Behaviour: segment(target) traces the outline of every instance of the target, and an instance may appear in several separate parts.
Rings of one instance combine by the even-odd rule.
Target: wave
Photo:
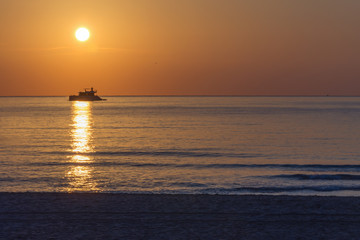
[[[284,178],[288,179],[305,180],[360,180],[360,175],[344,174],[286,174],[282,175],[269,176],[272,178]]]
[[[98,151],[94,152],[85,153],[67,152],[43,152],[47,154],[71,155],[97,156],[156,156],[160,157],[162,156],[166,157],[170,156],[183,157],[195,157],[199,158],[203,157],[212,158],[224,157],[233,158],[254,158],[264,156],[260,154],[240,153],[235,154],[231,153],[208,152],[192,151],[105,151]]]
[[[55,177],[0,177],[0,182],[52,182],[56,180],[59,180],[59,178]]]
[[[339,186],[336,185],[332,186],[298,186],[276,187],[250,187],[228,188],[210,188],[202,190],[205,194],[207,192],[222,193],[268,193],[273,194],[280,193],[303,192],[324,192],[347,191],[358,191],[360,190],[360,186]]]
[[[354,171],[360,171],[360,165],[333,165],[311,164],[245,164],[198,164],[186,163],[182,164],[165,162],[167,163],[126,162],[120,161],[95,161],[81,162],[65,161],[53,162],[36,162],[28,163],[28,165],[44,166],[65,165],[74,165],[78,166],[82,165],[101,166],[112,166],[135,167],[145,168],[149,167],[158,168],[160,167],[165,168],[176,168],[211,169],[213,168],[218,169],[224,169],[231,168],[235,169],[248,168],[266,168],[279,169],[302,170],[307,170],[305,171],[314,170],[324,170],[343,171],[347,170]],[[272,177],[287,178],[311,178],[311,176],[322,178],[326,178],[327,175],[312,175],[298,174],[294,174],[292,175],[278,175]],[[355,177],[360,175],[337,174],[334,176],[341,177],[346,178],[347,176],[351,176]],[[328,175],[329,176],[333,176],[335,175]]]

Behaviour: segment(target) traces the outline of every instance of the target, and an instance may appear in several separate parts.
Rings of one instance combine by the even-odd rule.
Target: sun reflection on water
[[[79,191],[94,191],[98,190],[96,186],[95,182],[93,178],[93,173],[94,169],[90,165],[94,160],[90,153],[95,152],[94,147],[92,140],[93,125],[92,116],[92,102],[83,102],[73,101],[72,104],[72,114],[71,135],[72,139],[71,150],[72,154],[69,161],[73,163],[71,169],[66,173],[66,177],[69,182],[68,192]]]

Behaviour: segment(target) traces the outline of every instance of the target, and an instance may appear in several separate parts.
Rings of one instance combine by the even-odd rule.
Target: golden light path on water
[[[72,155],[70,156],[70,160],[73,164],[69,171],[67,172],[66,176],[69,182],[68,192],[79,191],[96,191],[98,190],[92,176],[94,169],[89,164],[93,162],[93,157],[89,153],[95,152],[92,140],[93,123],[92,118],[92,103],[88,102],[73,101],[72,104],[72,115],[71,134],[72,140],[71,149]]]

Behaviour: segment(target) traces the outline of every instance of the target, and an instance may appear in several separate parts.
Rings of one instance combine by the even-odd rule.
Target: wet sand
[[[147,195],[135,194],[65,193],[0,193],[0,239],[359,239],[360,233],[360,198],[352,197],[311,197],[289,196],[233,196],[211,195]]]

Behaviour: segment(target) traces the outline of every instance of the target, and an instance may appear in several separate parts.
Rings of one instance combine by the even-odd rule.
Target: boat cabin
[[[90,91],[86,89],[89,89],[87,88],[83,89],[86,91],[82,92],[80,90],[79,95],[80,96],[95,96],[96,91],[97,93],[96,89],[94,92],[93,88],[94,87],[90,88]]]

